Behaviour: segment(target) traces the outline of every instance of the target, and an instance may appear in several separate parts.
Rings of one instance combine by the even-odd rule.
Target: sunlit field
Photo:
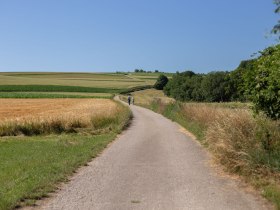
[[[85,73],[44,73],[24,72],[22,73],[0,73],[0,98],[112,98],[114,94],[117,94],[132,88],[150,86],[154,84],[159,74],[160,73]]]
[[[0,84],[3,85],[50,85],[71,86],[75,86],[104,88],[115,88],[119,89],[135,87],[135,86],[148,85],[154,84],[158,76],[148,74],[142,78],[132,74],[100,73],[0,73]]]
[[[23,134],[28,135],[50,133],[75,132],[75,129],[95,127],[96,129],[96,124],[98,124],[104,119],[110,119],[116,117],[119,111],[120,107],[116,102],[106,99],[0,99],[0,136],[10,136]]]

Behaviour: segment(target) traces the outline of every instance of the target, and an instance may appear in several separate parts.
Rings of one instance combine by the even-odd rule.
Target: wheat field
[[[97,128],[97,124],[99,127],[101,122],[115,119],[118,114],[122,111],[122,107],[112,100],[106,99],[0,99],[0,136],[10,136],[23,134],[26,135],[31,135],[49,133],[58,133],[71,131],[75,128],[87,128],[92,127]]]
[[[112,113],[116,107],[116,104],[112,100],[104,99],[0,99],[0,121],[15,120],[30,120],[36,118],[44,119],[53,118],[67,118],[71,117],[80,118],[84,118],[87,116],[95,115],[103,113]]]

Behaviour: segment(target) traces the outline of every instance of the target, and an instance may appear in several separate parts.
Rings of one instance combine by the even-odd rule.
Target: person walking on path
[[[131,100],[131,96],[129,94],[128,99],[128,103],[130,106]]]

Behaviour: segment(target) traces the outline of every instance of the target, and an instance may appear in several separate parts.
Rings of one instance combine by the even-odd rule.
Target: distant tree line
[[[137,73],[153,73],[152,71],[146,71],[142,69],[135,69],[134,72]],[[159,70],[154,70],[154,73],[161,73],[160,72]]]
[[[163,72],[162,72],[158,70],[151,71],[147,71],[142,69],[136,69],[135,68],[134,73],[165,73]],[[130,72],[129,70],[128,72],[122,71],[116,71],[117,74],[129,74]]]
[[[192,71],[187,71],[180,73],[177,72],[167,83],[164,89],[165,94],[178,100],[183,101],[212,102],[247,101],[251,101],[254,103],[256,112],[263,111],[265,114],[273,119],[280,119],[280,45],[276,45],[268,48],[261,52],[259,57],[255,59],[242,61],[236,70],[230,72],[222,71],[211,72],[207,74],[197,74]]]

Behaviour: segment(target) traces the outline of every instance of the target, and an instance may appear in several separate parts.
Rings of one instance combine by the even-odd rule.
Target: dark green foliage
[[[253,60],[247,60],[241,61],[241,62],[237,69],[229,73],[230,80],[229,87],[230,88],[232,93],[231,98],[232,96],[231,100],[236,101],[243,101],[241,102],[247,101],[250,99],[250,95],[248,94],[246,90],[248,89],[245,85],[245,81],[247,80],[252,81],[253,77],[254,65],[255,59],[251,59]]]
[[[168,83],[168,79],[165,75],[161,74],[158,78],[154,86],[155,89],[159,90],[163,90],[163,89],[166,85]]]
[[[194,83],[194,79],[195,73],[191,71],[188,71],[180,73],[177,72],[167,84],[164,89],[165,94],[174,98],[178,100],[184,101],[188,101],[192,99],[192,94],[194,87],[195,86],[199,84],[195,82]]]
[[[180,73],[176,73],[168,83],[164,89],[165,94],[174,98],[181,101],[202,101],[213,102],[230,101],[232,97],[231,80],[230,76],[228,72],[212,72],[208,74],[196,74],[191,71],[188,71]]]
[[[205,76],[201,83],[201,89],[202,89],[205,101],[212,102],[219,102],[230,101],[230,92],[229,94],[230,89],[228,88],[229,84],[229,76],[227,72],[211,72]]]
[[[245,81],[246,86],[251,97],[254,103],[256,111],[262,111],[269,117],[273,119],[280,119],[280,45],[276,45],[278,46],[270,47],[261,52],[261,55],[254,64],[254,69],[247,77]]]

